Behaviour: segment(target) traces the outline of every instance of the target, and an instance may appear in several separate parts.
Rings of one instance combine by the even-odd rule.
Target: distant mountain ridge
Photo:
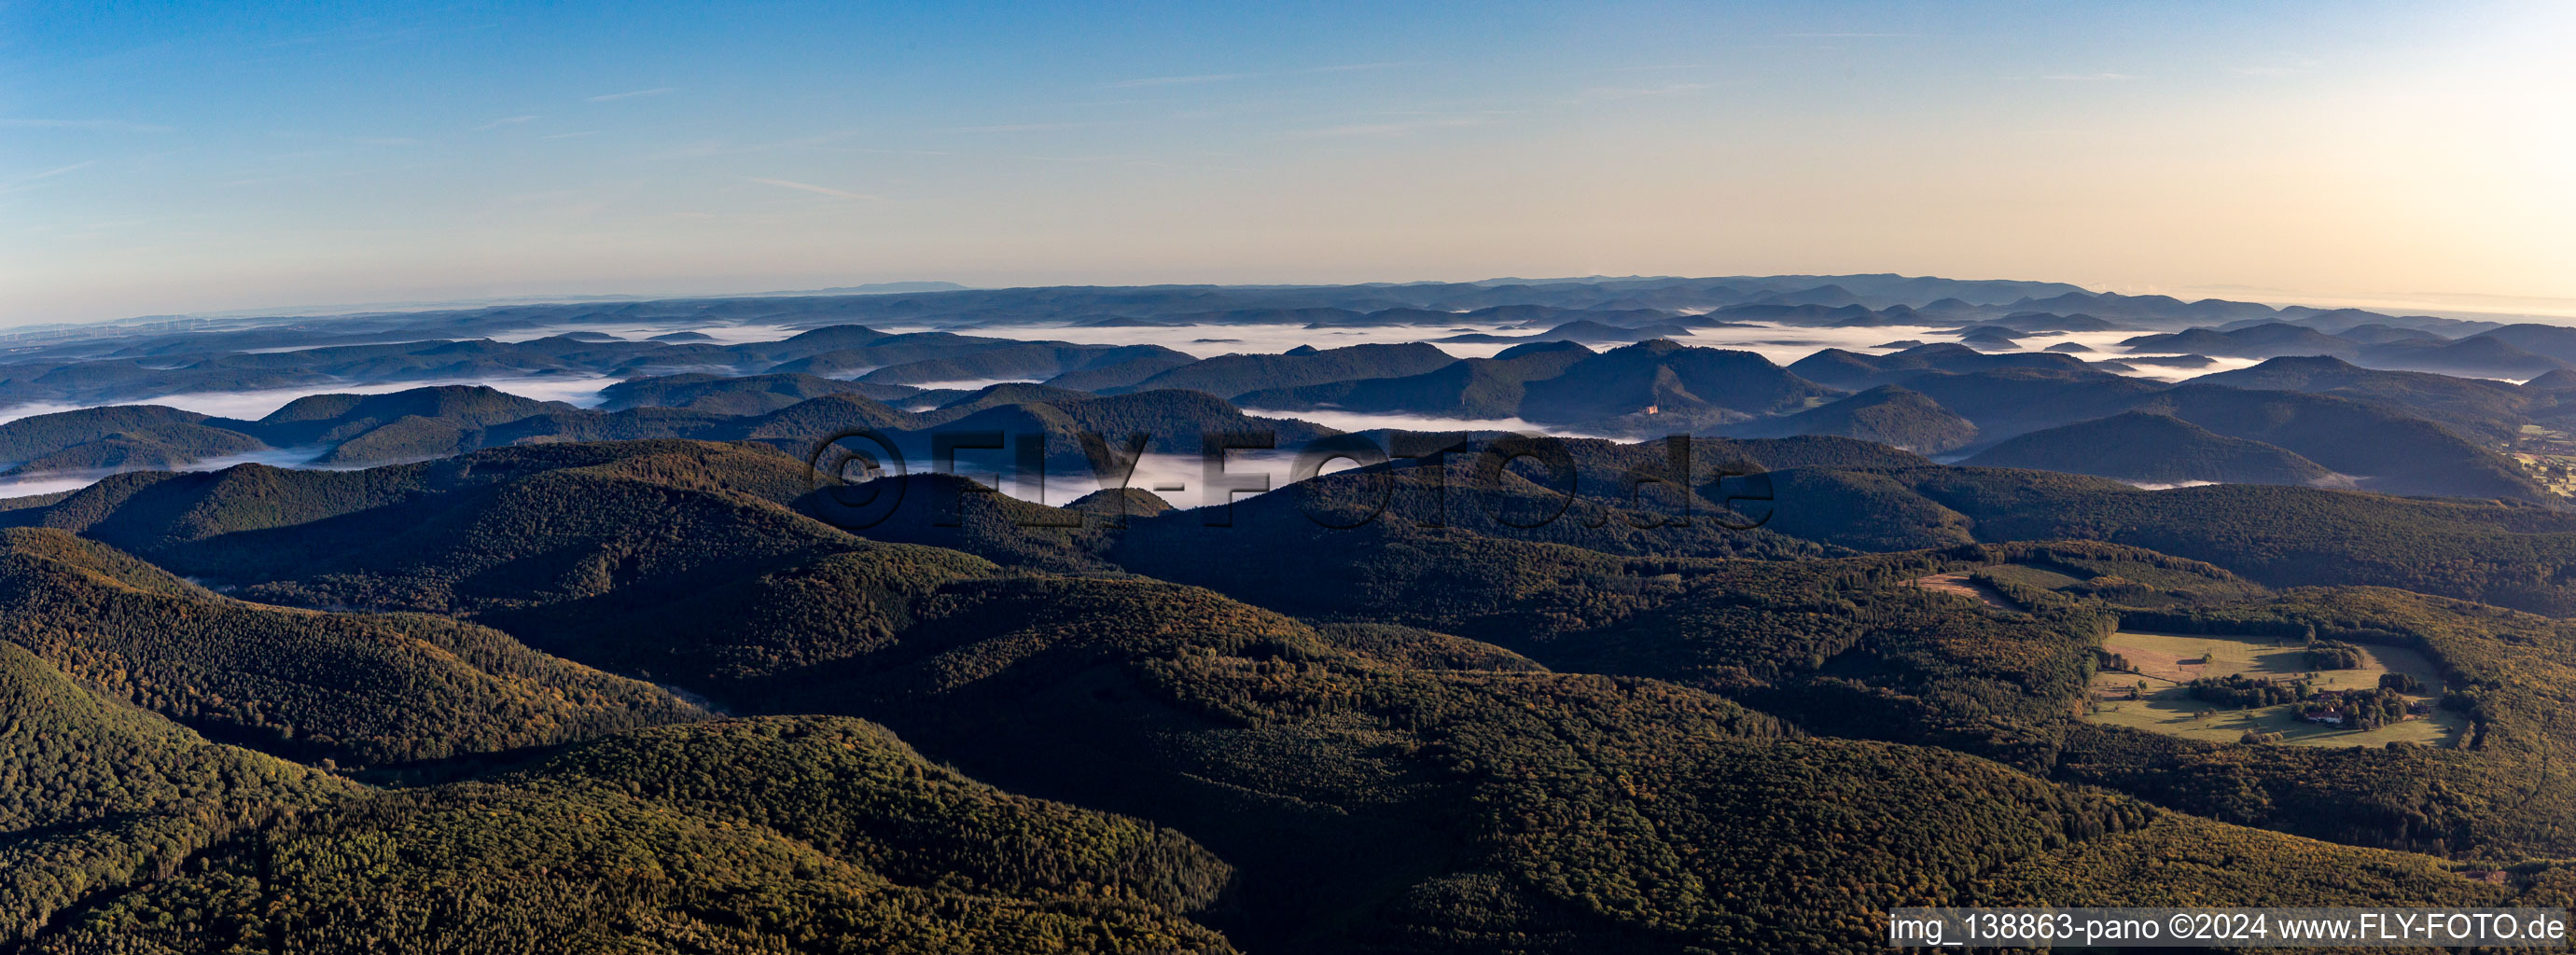
[[[0,401],[83,403],[210,389],[266,416],[201,415],[198,395],[0,421],[0,456],[37,495],[0,500],[0,953],[1095,952],[1105,955],[1570,955],[1884,951],[1889,910],[1918,905],[2565,906],[2576,883],[2576,737],[2563,731],[2576,656],[2576,336],[2412,316],[2096,293],[2058,283],[1854,275],[1535,279],[1331,286],[1054,287],[571,303],[14,339],[0,361]],[[2305,674],[2304,644],[2359,655],[2345,727],[2300,722],[2286,683],[2136,684],[2186,667]],[[1199,452],[1245,431],[1272,488],[1239,495]],[[1284,460],[1310,442],[1350,453],[1347,470],[1277,481]]]
[[[438,364],[371,360],[408,349],[529,333],[656,323],[687,327],[722,327],[751,322],[795,328],[874,323],[949,331],[1037,324],[1092,325],[1119,320],[1160,324],[1288,323],[1342,327],[1455,324],[1442,316],[1496,317],[1512,309],[1546,309],[1550,326],[1587,319],[1631,329],[1658,322],[1610,316],[1660,312],[1677,321],[1728,309],[1794,324],[1911,324],[1959,326],[2049,313],[2065,331],[2115,326],[2162,331],[2253,322],[2313,325],[2328,334],[2363,325],[2418,328],[2450,339],[2500,327],[2426,317],[2091,292],[2062,283],[1849,275],[1300,286],[1184,286],[907,289],[901,285],[724,298],[506,303],[477,308],[335,316],[228,317],[52,329],[32,334],[10,361],[32,373],[0,377],[0,400],[131,400],[146,380],[163,392],[290,386],[339,377],[469,373],[475,367],[532,373],[576,367],[604,371],[632,361],[726,363],[738,374],[771,370],[743,365],[741,352],[706,342],[564,342],[552,348],[494,340]],[[299,342],[359,350],[330,357],[291,349],[226,359],[241,349],[276,349]],[[109,364],[137,358],[186,359],[157,367]]]
[[[2262,442],[2223,436],[2171,415],[2131,410],[2114,416],[2026,434],[2007,440],[1962,462],[1966,466],[2037,469],[2103,476],[2124,480],[2171,483],[2188,482],[2322,485],[2338,475],[2290,451]]]
[[[1937,454],[1972,454],[2017,436],[2149,407],[2167,377],[2223,357],[2338,361],[2353,370],[2290,373],[2289,363],[2219,374],[2207,384],[2331,395],[2377,406],[2405,454],[2349,451],[2332,463],[2209,410],[2185,417],[2218,436],[2271,442],[2338,472],[2396,491],[2556,500],[2500,453],[2576,418],[2549,386],[2499,392],[2472,379],[2539,380],[2576,368],[2576,329],[2098,292],[2057,283],[1853,275],[1666,277],[1309,286],[1173,286],[886,290],[855,294],[509,304],[453,311],[119,329],[115,338],[48,332],[0,359],[0,400],[97,403],[122,394],[324,388],[337,383],[614,379],[598,409],[452,390],[314,403],[255,422],[103,408],[34,417],[0,429],[0,459],[14,477],[97,473],[247,458],[341,466],[430,458],[516,443],[673,437],[789,444],[826,424],[915,434],[1008,402],[1057,408],[1007,419],[1034,427],[1081,398],[1177,389],[1213,394],[1238,410],[1196,406],[1163,422],[1176,430],[1238,420],[1243,405],[1275,412],[1525,422],[1564,432],[1644,437],[1665,433],[1858,436]],[[1162,343],[1096,344],[1009,334],[1019,328],[1157,329],[1182,323],[1313,331],[1313,344],[1277,353],[1193,354]],[[1800,330],[1904,325],[1911,347],[1862,351],[1821,346],[1784,368],[1760,355],[1839,338]],[[1387,332],[1453,341],[1457,351],[1507,344],[1496,358],[1458,358],[1425,341],[1317,347]],[[2126,356],[2051,339],[2123,332]],[[1754,342],[1757,352],[1690,344],[1714,328]],[[2398,419],[2417,418],[2453,429],[2443,437]]]
[[[1654,340],[1598,352],[1569,341],[1525,342],[1488,359],[1454,359],[1426,344],[1304,348],[1277,355],[1236,355],[1137,372],[1142,380],[1086,391],[1025,382],[945,392],[792,373],[731,377],[697,373],[637,378],[605,390],[609,411],[532,401],[484,387],[444,386],[378,395],[326,395],[300,399],[259,421],[234,421],[146,407],[117,406],[29,418],[0,427],[0,446],[22,455],[21,474],[95,467],[177,467],[205,457],[311,447],[316,464],[337,465],[427,459],[501,444],[664,437],[762,441],[798,453],[836,432],[873,427],[898,436],[908,457],[926,459],[932,432],[989,430],[1043,434],[1050,467],[1086,466],[1082,433],[1150,433],[1159,450],[1187,450],[1201,433],[1249,428],[1277,433],[1292,447],[1326,431],[1297,421],[1259,421],[1240,412],[1245,405],[1283,416],[1330,411],[1463,419],[1516,419],[1589,433],[1849,436],[1929,453],[1973,452],[2020,435],[2140,410],[2175,415],[2220,437],[2266,442],[2372,487],[2402,492],[2547,501],[2551,496],[2483,442],[2510,441],[2524,424],[2564,415],[2553,392],[2422,373],[2366,370],[2332,358],[2285,358],[2178,387],[2107,372],[2072,355],[2050,352],[1985,353],[1943,342],[1874,355],[1827,348],[1783,369],[1756,354]],[[884,341],[883,332],[839,325],[769,347],[772,351],[826,353],[852,341]],[[2287,461],[2221,469],[2234,480],[2323,481]],[[1288,385],[1235,391],[1232,402],[1172,383],[1230,390],[1265,381]],[[2191,461],[2182,441],[2156,446]],[[2137,461],[2132,477],[2169,471]]]

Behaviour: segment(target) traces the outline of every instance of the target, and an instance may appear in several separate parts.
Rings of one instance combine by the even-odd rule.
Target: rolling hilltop
[[[1348,286],[965,289],[559,304],[36,334],[0,361],[0,400],[94,405],[0,422],[9,478],[82,485],[0,504],[0,952],[1241,952],[1262,955],[1882,950],[1892,906],[2027,905],[2576,905],[2576,747],[2556,688],[2576,679],[2576,521],[2557,461],[2576,346],[2548,327],[2092,292],[2059,284],[1867,275],[1529,280]],[[1228,501],[1196,460],[1204,434],[1244,433],[1347,454],[1356,466]],[[232,419],[148,398],[285,388],[273,413]],[[517,396],[496,379],[592,382],[589,404]],[[1059,479],[1042,501],[1010,477],[1024,461]]]
[[[2180,482],[2320,485],[2338,477],[2333,472],[2297,454],[2263,442],[2227,437],[2171,415],[2134,411],[2014,437],[1964,461],[1969,466],[2036,469],[2088,474],[2146,482]]]
[[[791,442],[858,427],[913,434],[908,451],[951,422],[1010,403],[1026,412],[976,420],[1037,428],[1059,438],[1095,414],[1054,414],[1091,398],[1192,390],[1268,415],[1386,415],[1474,422],[1519,421],[1578,435],[1852,436],[1960,461],[2024,436],[2140,412],[2171,416],[2221,438],[2270,444],[2368,490],[2556,504],[2569,491],[2576,430],[2550,375],[2576,370],[2568,329],[2337,309],[2095,293],[2059,283],[1852,275],[1604,278],[1353,286],[914,289],[854,294],[536,304],[328,318],[254,318],[36,334],[0,362],[0,402],[99,405],[0,424],[0,457],[12,477],[101,473],[246,459],[343,467],[426,459],[516,443],[672,438]],[[151,406],[152,396],[261,389],[316,393],[252,421]],[[2222,471],[2180,459],[2119,462],[2133,474],[2223,473],[2229,480],[2299,484],[2321,477],[2287,462]],[[524,382],[532,389],[598,382],[597,408],[521,399],[456,381]],[[1230,411],[1179,410],[1143,417],[1177,436],[1245,423]],[[1799,335],[1897,327],[1891,347],[1854,349]],[[1169,329],[1168,342],[1089,343],[1062,337]],[[1052,441],[1043,454],[1059,470],[1088,458]],[[390,394],[329,394],[333,384],[377,390],[407,382],[422,387]],[[2177,385],[2163,379],[2213,366],[2212,354],[2231,367]],[[1307,344],[1236,347],[1232,333]],[[2100,474],[2106,466],[2048,459],[2054,468]]]
[[[309,808],[251,829],[202,829],[200,864],[162,876],[134,874],[75,918],[30,929],[35,950],[72,950],[150,928],[194,898],[276,892],[281,920],[223,930],[286,939],[290,949],[405,942],[474,925],[480,939],[638,941],[682,925],[745,945],[779,944],[764,926],[798,924],[822,938],[1078,938],[1090,949],[1412,952],[1513,945],[1530,937],[1567,950],[1678,950],[1723,945],[1869,947],[1876,930],[1855,919],[1887,904],[2018,900],[2079,887],[2126,898],[2169,899],[2200,890],[2199,869],[2147,875],[2135,862],[2185,846],[2221,846],[2261,901],[2504,903],[2528,888],[2495,887],[2453,875],[2434,855],[2300,842],[2092,787],[2148,784],[2090,770],[2104,745],[2080,733],[2040,758],[2027,734],[2059,731],[2117,589],[2030,596],[2027,611],[1999,611],[1912,587],[1908,581],[1955,567],[2048,566],[2159,582],[2214,613],[2303,613],[2222,570],[2101,544],[1753,562],[1621,553],[1460,528],[1449,545],[1275,552],[1280,567],[1370,559],[1373,569],[1350,578],[1399,589],[1360,604],[1332,601],[1333,589],[1265,589],[1260,568],[1239,561],[1196,562],[1211,591],[1141,576],[1059,575],[849,533],[781,504],[781,477],[801,464],[758,446],[665,442],[479,451],[447,462],[332,474],[243,468],[24,511],[270,600],[448,612],[535,646],[699,690],[738,716],[719,722],[676,702],[651,727],[570,730],[587,742],[531,756],[499,753],[414,762],[356,778],[295,775],[255,799]],[[80,571],[14,584],[67,622],[93,577],[146,594],[239,607],[310,634],[317,650],[367,644],[340,616],[236,604],[63,531],[11,531],[29,564]],[[2267,758],[2247,768],[2284,797],[2362,767],[2395,779],[2470,766],[2459,778],[2511,783],[2517,759],[2492,747],[2406,756],[2408,768]],[[331,735],[328,703],[254,685],[199,683],[183,666],[152,684],[224,696],[299,737]],[[2472,622],[2440,632],[2463,675],[2525,663]],[[1466,575],[1556,565],[1546,589],[1430,602]],[[1144,567],[1129,547],[1186,555],[1189,541],[1153,534],[1133,541],[1110,529],[1060,545]],[[2472,843],[2490,852],[2538,852],[2557,846],[2494,808],[2492,827],[2469,823]],[[2445,851],[2422,831],[2354,820],[2323,836],[2425,852]],[[385,547],[280,546],[353,527],[419,527]],[[2009,716],[1983,727],[1943,687],[2016,686],[1976,708]],[[535,856],[513,856],[509,875],[465,846],[526,840]],[[366,872],[338,862],[376,841],[413,847]],[[642,857],[692,860],[640,881],[605,860]],[[298,754],[282,739],[242,735],[241,760]],[[614,500],[659,495],[654,522],[624,519]],[[2243,821],[2317,831],[2327,821],[2243,811]],[[1319,627],[1281,612],[1354,616],[1387,622]],[[1818,459],[1794,444],[1748,446],[1780,463]],[[2500,696],[2484,718],[2499,728],[2530,717]],[[590,523],[567,523],[561,499],[589,501]],[[386,739],[446,739],[451,730],[387,730]],[[138,664],[181,646],[127,643]],[[130,720],[205,719],[175,705]],[[1874,731],[1851,733],[1859,712],[1886,712]],[[1133,518],[1130,535],[1191,512]],[[1842,606],[1834,615],[1781,614],[1776,607]],[[226,486],[250,477],[269,490],[247,497]],[[871,892],[922,901],[870,908]]]
[[[1853,437],[1931,454],[1971,457],[2028,436],[2101,434],[2137,413],[2174,418],[2213,436],[2192,442],[2116,441],[2120,455],[2165,455],[2165,460],[2119,460],[2120,476],[2292,484],[2338,481],[2392,493],[2552,502],[2559,499],[2506,452],[2563,424],[2557,392],[2423,374],[2366,370],[2330,358],[2284,359],[2175,386],[2108,372],[2061,353],[1982,354],[1956,345],[1925,345],[1877,357],[1827,350],[1783,368],[1752,352],[1683,345],[1660,339],[1599,352],[1569,341],[1514,346],[1489,359],[1452,359],[1423,344],[1210,359],[1093,392],[1033,383],[1002,383],[969,390],[919,391],[791,373],[728,377],[696,373],[631,379],[606,390],[599,410],[519,398],[486,386],[438,386],[377,395],[320,395],[300,399],[258,420],[223,419],[153,406],[112,406],[35,416],[0,425],[0,448],[19,458],[16,474],[179,466],[227,455],[290,450],[324,467],[421,460],[489,447],[553,442],[665,438],[765,441],[800,454],[836,432],[884,431],[912,462],[933,458],[935,434],[1044,434],[1043,456],[1058,470],[1092,464],[1081,435],[1149,435],[1157,452],[1192,453],[1208,432],[1266,432],[1291,449],[1330,430],[1293,419],[1302,412],[1392,414],[1414,419],[1517,419],[1591,434]],[[2277,457],[2269,464],[2210,468],[2212,439],[2269,444],[2328,473]],[[2014,464],[2105,474],[2110,464],[2015,452]]]

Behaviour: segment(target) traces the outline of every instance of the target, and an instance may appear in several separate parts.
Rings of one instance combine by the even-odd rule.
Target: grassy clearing
[[[1999,609],[2010,610],[2020,609],[1988,586],[1970,579],[1970,574],[1957,572],[1929,576],[1915,580],[1915,585],[1932,591],[1970,598]]]
[[[2563,434],[2543,431],[2538,435],[2551,443],[2539,451],[2517,451],[2509,456],[2533,479],[2561,496],[2576,496],[2576,454],[2570,454]],[[2524,429],[2527,435],[2536,431],[2535,426],[2526,425]]]
[[[2248,731],[2283,733],[2285,744],[2321,746],[2375,746],[2397,741],[2446,746],[2467,724],[2459,714],[2437,708],[2431,716],[2358,732],[2299,720],[2292,705],[2243,710],[2214,710],[2213,705],[2194,699],[2180,685],[2198,677],[2234,675],[2286,677],[2315,672],[2319,689],[2374,689],[2383,673],[2398,672],[2414,676],[2429,690],[2412,698],[2432,700],[2440,696],[2439,674],[2425,656],[2411,649],[2363,645],[2364,665],[2355,669],[2317,671],[2308,666],[2304,649],[2297,641],[2272,641],[2266,638],[2163,634],[2123,631],[2106,638],[2105,650],[2128,657],[2138,673],[2100,673],[2091,684],[2098,699],[2144,683],[2147,688],[2142,699],[2102,699],[2099,710],[2085,716],[2092,721],[2215,742],[2236,742]]]

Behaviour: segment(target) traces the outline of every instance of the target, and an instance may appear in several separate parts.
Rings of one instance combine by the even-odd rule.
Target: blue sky
[[[1460,279],[1504,275],[1877,271],[2058,279],[2129,290],[2576,298],[2575,76],[2564,62],[2576,25],[2568,4],[1474,4],[995,4],[243,5],[0,3],[0,324],[283,305],[540,294],[741,291],[934,278],[979,284]]]

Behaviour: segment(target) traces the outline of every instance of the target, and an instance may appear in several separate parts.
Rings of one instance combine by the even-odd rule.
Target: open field
[[[2018,609],[1992,588],[1971,579],[1967,573],[1956,572],[1929,576],[1913,580],[1914,584],[1925,589],[1974,599],[1996,608],[2010,610]]]
[[[2364,666],[2345,670],[2315,670],[2307,665],[2304,648],[2296,641],[2249,637],[2163,634],[2123,631],[2106,638],[2103,649],[2126,657],[2138,673],[2097,673],[2092,686],[2101,708],[2085,717],[2097,722],[2216,742],[2236,742],[2248,731],[2282,733],[2284,744],[2320,746],[2375,746],[2394,741],[2446,746],[2467,723],[2459,714],[2437,708],[2431,715],[2360,732],[2298,720],[2292,704],[2245,710],[2223,710],[2191,697],[2181,684],[2196,678],[2237,674],[2261,677],[2286,677],[2315,672],[2319,689],[2369,690],[2375,688],[2381,675],[2396,671],[2414,676],[2428,691],[2409,698],[2438,700],[2441,682],[2432,663],[2416,650],[2363,644]],[[2148,687],[2142,699],[2110,699],[2143,682]]]
[[[2509,456],[2531,478],[2560,496],[2576,496],[2576,443],[2571,443],[2564,433],[2545,430],[2536,425],[2525,425],[2522,429],[2526,439],[2518,443]]]

